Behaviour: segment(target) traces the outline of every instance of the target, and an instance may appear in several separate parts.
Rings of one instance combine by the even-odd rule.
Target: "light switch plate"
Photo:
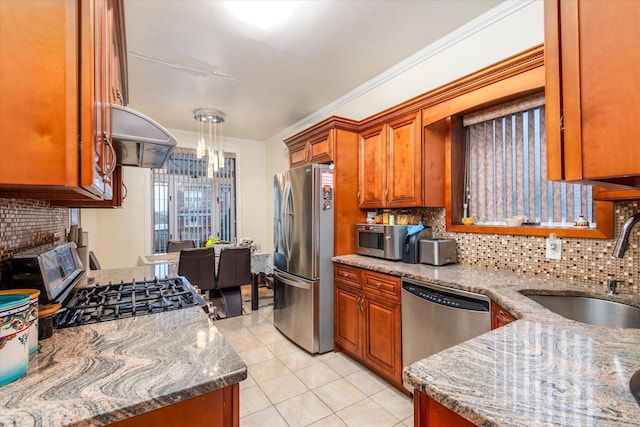
[[[562,240],[556,238],[555,241],[555,248],[551,247],[550,239],[548,237],[546,240],[546,258],[548,259],[561,260],[562,256]]]

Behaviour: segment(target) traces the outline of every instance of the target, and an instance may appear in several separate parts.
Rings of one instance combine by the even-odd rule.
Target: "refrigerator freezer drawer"
[[[276,272],[274,287],[274,326],[287,337],[303,348],[311,353],[319,352],[318,331],[318,325],[316,320],[318,287],[319,281],[309,281]]]

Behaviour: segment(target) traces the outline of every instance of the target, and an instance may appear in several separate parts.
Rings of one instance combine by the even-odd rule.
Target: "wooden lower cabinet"
[[[414,426],[418,427],[470,427],[475,425],[458,414],[432,399],[420,391],[414,390]]]
[[[397,286],[399,295],[400,278],[353,267],[335,266],[334,332],[335,350],[342,351],[363,364],[405,393],[408,393],[402,386],[401,323],[401,315],[399,298],[387,288],[380,286],[380,291],[368,291],[363,289],[363,284],[382,281],[386,284],[393,283]]]
[[[116,427],[154,427],[158,426],[169,427],[180,427],[184,426],[197,427],[239,427],[239,383],[218,390],[142,414],[114,423],[109,425]]]
[[[499,305],[492,301],[491,304],[491,328],[492,330],[503,326],[516,320],[516,318],[505,310]]]

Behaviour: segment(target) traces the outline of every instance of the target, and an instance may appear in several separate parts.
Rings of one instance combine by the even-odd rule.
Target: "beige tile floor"
[[[214,323],[248,366],[248,378],[240,384],[240,427],[318,426],[413,426],[413,411],[412,400],[358,363],[341,353],[330,352],[319,355],[311,355],[288,340],[273,325],[273,312],[264,289],[260,290],[262,297],[257,312],[252,312],[247,298],[243,305],[245,314],[234,318],[218,320]],[[248,290],[242,289],[245,296]]]

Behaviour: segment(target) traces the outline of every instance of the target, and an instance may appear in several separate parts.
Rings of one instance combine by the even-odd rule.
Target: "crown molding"
[[[336,100],[302,119],[267,140],[268,143],[277,141],[281,143],[295,131],[301,131],[330,116],[332,112],[385,83],[419,64],[475,34],[492,25],[506,17],[533,3],[538,0],[507,0],[502,3],[437,40],[426,47]]]

